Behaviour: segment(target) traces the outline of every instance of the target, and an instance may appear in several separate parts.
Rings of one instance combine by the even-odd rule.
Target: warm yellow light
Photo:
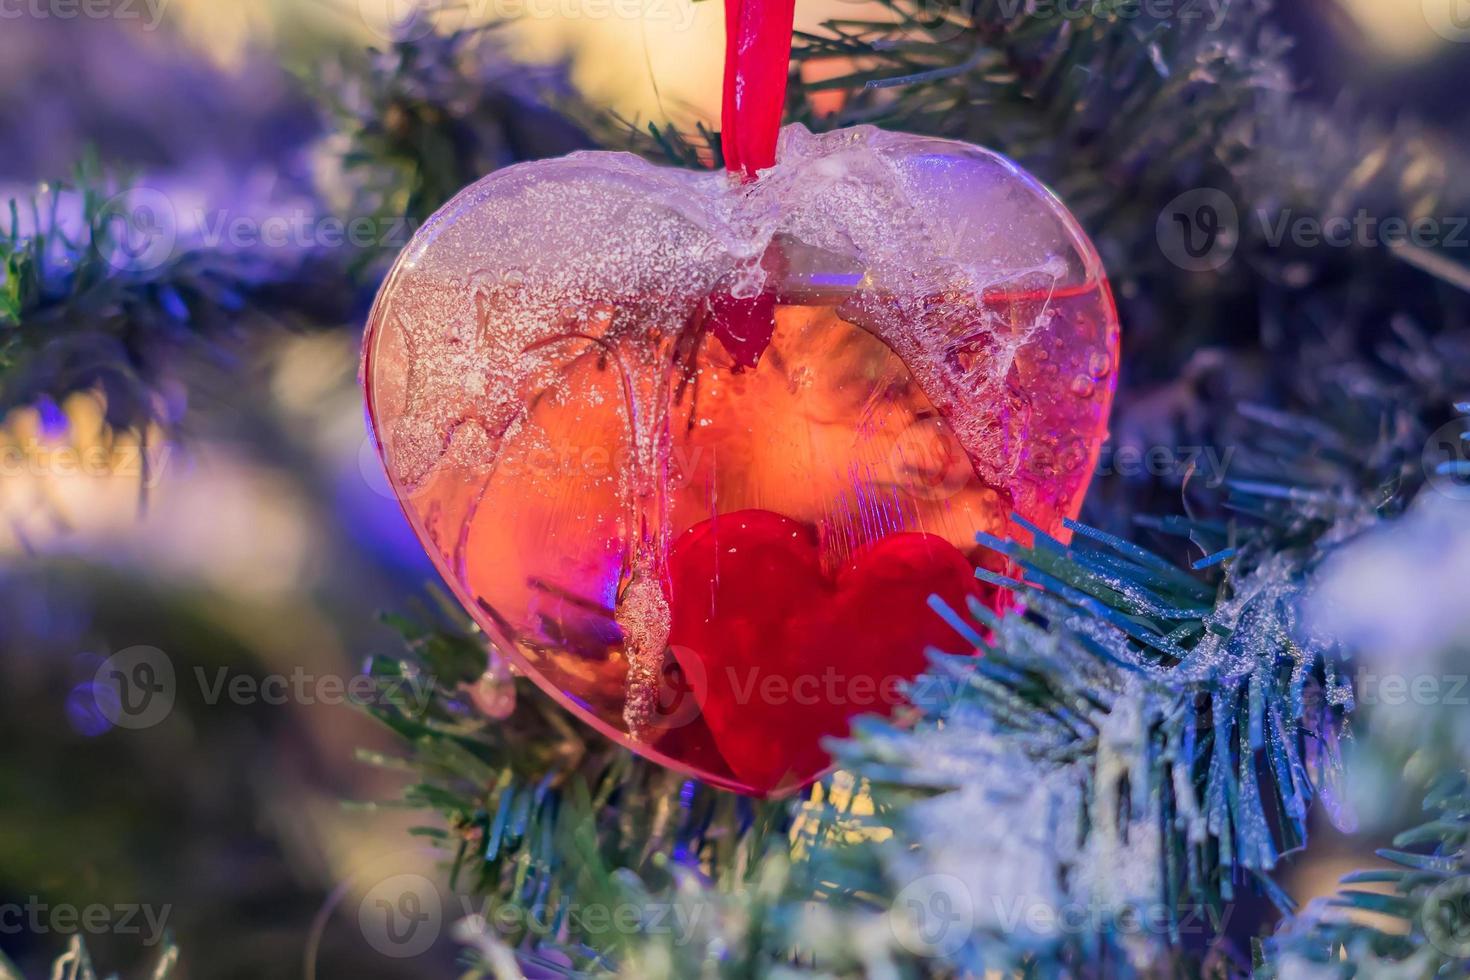
[[[184,448],[165,439],[162,432],[151,426],[143,435],[112,430],[105,423],[105,403],[99,395],[85,393],[71,396],[61,408],[67,423],[64,433],[47,434],[35,409],[16,410],[0,423],[0,555],[85,553],[149,569],[165,577],[213,587],[236,596],[262,598],[292,595],[316,570],[311,564],[322,548],[299,489],[280,474],[248,464],[227,447],[198,443]]]
[[[357,43],[382,45],[398,22],[423,31],[503,21],[512,59],[526,63],[570,60],[573,81],[593,102],[638,121],[673,121],[683,127],[718,121],[724,47],[723,4],[717,0],[369,0],[282,0],[245,4],[223,4],[213,0],[171,0],[168,16],[200,47],[225,64],[237,61],[252,45],[267,45],[303,35],[338,36]],[[825,19],[836,17],[884,17],[882,6],[860,0],[814,0],[797,5],[796,29],[813,30]]]
[[[1342,7],[1354,21],[1370,51],[1386,61],[1402,63],[1422,60],[1440,51],[1447,43],[1470,42],[1470,0],[1340,0]]]

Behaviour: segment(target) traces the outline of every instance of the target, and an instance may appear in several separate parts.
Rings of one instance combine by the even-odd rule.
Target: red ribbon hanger
[[[755,179],[758,170],[773,166],[788,80],[795,0],[725,0],[726,22],[726,48],[721,140],[727,170],[742,173],[747,181]]]
[[[722,150],[728,172],[740,174],[745,182],[755,181],[758,171],[773,166],[788,80],[795,0],[726,0],[726,54],[721,129]],[[755,296],[738,298],[728,293],[728,283],[713,290],[707,301],[707,326],[733,358],[738,368],[754,368],[771,340],[775,327],[775,294],[770,288]],[[772,250],[763,259],[768,271],[780,262],[779,252]]]

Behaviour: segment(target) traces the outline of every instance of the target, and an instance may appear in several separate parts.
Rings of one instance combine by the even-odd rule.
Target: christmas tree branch
[[[519,161],[557,155],[592,146],[573,120],[591,116],[572,91],[563,66],[531,67],[509,59],[497,24],[397,38],[379,50],[353,51],[326,66],[304,66],[301,73],[325,109],[331,131],[324,147],[333,174],[324,195],[338,211],[356,220],[372,218],[382,227],[400,225],[411,232],[463,188],[495,170]],[[350,263],[355,273],[379,272],[401,244],[394,235],[393,248],[366,249]]]
[[[68,944],[67,951],[55,960],[49,975],[51,980],[99,980],[99,975],[81,938],[74,936]],[[147,980],[167,980],[175,976],[180,951],[172,942],[168,942],[147,975]],[[0,980],[25,980],[24,976],[9,959],[0,952]],[[117,974],[105,974],[101,980],[117,980]]]
[[[182,359],[219,360],[252,316],[287,322],[330,322],[345,315],[345,295],[323,271],[315,257],[298,253],[232,252],[197,247],[178,240],[167,197],[154,189],[126,184],[104,173],[94,160],[80,164],[72,181],[46,186],[29,199],[8,201],[8,220],[0,224],[0,414],[44,400],[59,402],[76,391],[99,390],[106,396],[107,420],[116,429],[141,429],[152,423],[171,429],[178,421],[163,390],[176,381]]]
[[[403,804],[436,812],[447,818],[447,829],[425,828],[422,834],[439,842],[451,854],[454,885],[487,899],[487,913],[508,902],[527,914],[517,921],[544,925],[547,934],[516,935],[516,941],[550,940],[573,944],[596,938],[579,933],[577,920],[566,915],[574,897],[617,891],[612,869],[635,875],[649,887],[669,886],[675,864],[703,870],[708,876],[744,863],[785,827],[782,805],[758,802],[706,787],[635,755],[578,724],[523,677],[485,675],[486,645],[480,636],[461,630],[427,630],[397,619],[411,653],[399,661],[378,660],[371,668],[386,697],[375,714],[414,748],[407,765],[421,780],[406,790]],[[470,701],[476,685],[502,686],[493,696],[515,704],[508,717],[487,723]],[[429,681],[435,694],[423,710],[385,695]],[[403,762],[374,758],[368,761],[400,768]]]
[[[1257,949],[1257,976],[1274,978],[1298,975],[1306,969],[1321,977],[1384,976],[1448,976],[1463,970],[1470,957],[1470,791],[1463,773],[1442,778],[1426,797],[1423,810],[1433,815],[1426,823],[1395,836],[1392,849],[1379,849],[1378,856],[1396,868],[1357,872],[1343,879],[1344,888],[1335,897],[1315,904]],[[1379,917],[1378,924],[1353,914],[1370,913]],[[1351,887],[1373,885],[1372,891]]]

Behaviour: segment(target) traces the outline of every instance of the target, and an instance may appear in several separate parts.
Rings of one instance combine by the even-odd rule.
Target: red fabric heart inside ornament
[[[932,534],[905,532],[888,535],[851,555],[835,569],[823,569],[816,529],[765,510],[742,510],[702,522],[681,534],[670,554],[671,646],[717,747],[732,772],[751,788],[767,794],[798,786],[829,764],[822,739],[847,735],[852,715],[888,712],[904,702],[903,684],[924,671],[928,646],[954,646],[954,632],[926,608],[931,594],[960,610],[968,597],[993,598],[975,577],[972,564],[949,542]]]

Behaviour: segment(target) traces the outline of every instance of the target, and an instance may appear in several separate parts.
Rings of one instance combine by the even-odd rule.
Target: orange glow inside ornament
[[[597,730],[658,762],[736,791],[765,796],[799,789],[831,766],[821,739],[846,734],[852,716],[898,708],[902,684],[924,670],[926,646],[956,647],[958,638],[927,605],[931,594],[962,610],[968,596],[993,606],[998,597],[975,578],[977,531],[1022,538],[1012,512],[1064,538],[1063,518],[1076,516],[1104,438],[1116,373],[1118,318],[1095,250],[1060,201],[1008,159],[966,144],[859,127],[820,135],[789,125],[757,178],[660,168],[628,154],[590,152],[503,169],[461,192],[419,231],[382,286],[366,332],[363,374],[371,423],[393,487],[423,545],[467,611],[520,670]]]

